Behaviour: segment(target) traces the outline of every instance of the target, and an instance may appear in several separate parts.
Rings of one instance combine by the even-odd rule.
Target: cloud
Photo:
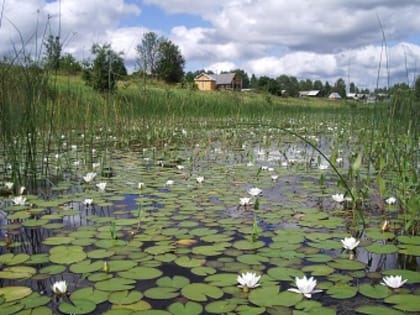
[[[218,74],[218,73],[231,71],[238,68],[234,63],[227,61],[226,62],[222,62],[214,63],[208,66],[207,66],[205,70],[210,70]]]

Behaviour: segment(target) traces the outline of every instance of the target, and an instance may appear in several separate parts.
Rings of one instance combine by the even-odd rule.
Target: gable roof
[[[234,73],[215,74],[210,74],[202,73],[195,77],[195,80],[205,77],[209,80],[211,81],[215,81],[216,83],[216,85],[222,85],[231,84],[236,74]]]

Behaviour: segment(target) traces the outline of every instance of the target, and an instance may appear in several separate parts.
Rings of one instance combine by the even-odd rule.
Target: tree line
[[[94,44],[91,49],[93,59],[79,62],[69,53],[62,55],[62,45],[59,37],[50,35],[44,43],[45,49],[44,65],[47,69],[72,74],[82,73],[83,78],[87,84],[99,91],[115,90],[117,81],[127,77],[127,70],[124,64],[123,53],[115,51],[110,44]],[[160,36],[153,32],[149,32],[144,34],[141,40],[136,47],[137,56],[136,61],[137,70],[131,75],[161,80],[170,83],[179,83],[184,87],[195,88],[194,78],[201,73],[214,74],[213,72],[203,69],[195,71],[184,72],[185,60],[180,51],[179,47],[167,38]],[[275,78],[265,76],[257,77],[253,73],[250,77],[247,72],[241,69],[229,71],[237,73],[242,79],[244,89],[251,89],[279,96],[299,96],[299,91],[319,90],[319,96],[326,96],[335,91],[342,97],[346,97],[346,92],[353,93],[370,94],[369,89],[359,89],[354,82],[350,82],[348,90],[344,78],[339,78],[332,85],[327,81],[304,79],[300,80],[296,77],[283,74]],[[392,94],[398,91],[411,90],[407,83],[398,83],[389,88],[377,89],[373,92]],[[415,82],[414,87],[415,94],[420,100],[420,75]]]

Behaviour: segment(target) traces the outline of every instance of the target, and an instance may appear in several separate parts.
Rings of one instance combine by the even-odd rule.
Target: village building
[[[242,90],[242,79],[239,74],[233,73],[226,73],[217,75],[215,74],[210,74],[202,73],[194,78],[194,81],[199,90],[205,91],[222,90]]]
[[[299,97],[316,97],[320,96],[320,90],[310,90],[306,91],[299,91]]]

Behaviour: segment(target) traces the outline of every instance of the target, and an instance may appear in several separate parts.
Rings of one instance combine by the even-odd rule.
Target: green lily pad
[[[359,286],[359,293],[367,297],[375,299],[382,299],[390,295],[392,292],[388,287],[381,285],[372,286],[372,285],[368,283],[364,283]]]
[[[8,315],[14,314],[24,308],[25,307],[21,304],[11,304],[9,305],[2,305],[1,312],[1,314]]]
[[[400,235],[402,236],[398,236],[397,238],[400,243],[414,245],[420,245],[420,236],[416,236]]]
[[[191,268],[198,267],[204,265],[205,261],[206,260],[202,259],[191,258],[187,256],[182,256],[178,258],[173,262],[182,267]]]
[[[375,315],[379,314],[384,315],[404,315],[404,313],[394,309],[387,307],[379,305],[364,305],[359,307],[358,307],[354,310],[358,313],[370,315]]]
[[[101,259],[110,257],[114,255],[114,252],[109,250],[103,249],[99,249],[88,252],[87,255],[88,257],[94,259]]]
[[[15,265],[20,264],[26,261],[30,258],[30,256],[24,253],[22,253],[15,255],[11,253],[6,254],[0,255],[0,266],[1,264],[10,265]]]
[[[353,287],[347,284],[342,283],[338,283],[328,289],[326,293],[331,297],[337,299],[348,299],[354,297],[357,293],[357,287]]]
[[[205,306],[205,310],[209,313],[214,314],[224,314],[232,311],[237,307],[237,303],[236,303],[231,300],[224,300],[222,301],[215,301],[210,303]]]
[[[132,268],[126,271],[118,272],[119,276],[120,276],[127,279],[140,280],[145,280],[154,279],[159,277],[162,275],[162,271],[158,269],[150,267],[140,267],[142,266],[138,267]]]
[[[190,281],[188,278],[187,278],[183,276],[178,276],[176,275],[172,277],[172,278],[168,276],[163,277],[158,279],[156,282],[157,285],[163,287],[168,287],[181,289],[182,288],[191,282]]]
[[[50,237],[46,239],[45,239],[42,243],[46,245],[66,245],[71,243],[74,239],[75,238],[69,237]]]
[[[93,302],[89,300],[85,299],[72,299],[72,303],[71,304],[66,302],[62,303],[60,303],[59,308],[60,312],[64,313],[65,314],[88,314],[92,312],[96,309],[96,304]]]
[[[168,307],[168,309],[172,314],[177,315],[198,315],[202,314],[203,308],[201,304],[194,302],[188,301],[188,302],[184,304],[179,302],[176,302],[172,304]]]
[[[39,273],[44,274],[54,275],[63,273],[66,269],[66,267],[62,265],[50,265],[48,266],[43,268],[39,270]]]
[[[133,289],[136,281],[130,279],[118,278],[111,278],[111,279],[103,281],[96,282],[95,287],[96,289],[104,291],[122,291],[129,290]]]
[[[84,260],[84,261],[70,265],[70,271],[74,273],[79,273],[81,274],[86,273],[90,273],[101,270],[103,267],[103,263],[104,262],[100,261],[91,262],[91,260]]]
[[[237,284],[237,274],[225,273],[218,273],[218,274],[207,276],[204,280],[210,284],[210,285],[220,287],[233,286]]]
[[[218,299],[223,296],[223,292],[220,288],[206,284],[200,283],[192,283],[187,285],[181,290],[182,295],[191,300],[200,302],[204,302],[208,300],[208,298]]]
[[[205,276],[215,274],[217,272],[216,269],[215,269],[211,267],[207,267],[203,266],[204,267],[195,267],[191,269],[191,272],[194,274],[201,276]]]
[[[0,295],[4,298],[6,302],[11,302],[13,301],[22,299],[28,296],[32,293],[32,289],[28,288],[29,287],[17,286],[10,286],[8,287],[0,288]]]
[[[420,299],[418,295],[404,294],[395,294],[397,295],[392,295],[386,298],[385,298],[384,302],[386,303],[395,304],[394,307],[400,310],[408,312],[420,312]]]
[[[37,292],[33,292],[32,294],[26,297],[19,302],[24,305],[25,305],[25,309],[36,308],[36,307],[45,305],[51,301],[50,297],[41,295]]]
[[[53,315],[53,314],[52,310],[45,306],[40,306],[38,307],[34,307],[36,308],[22,310],[22,311],[15,314],[16,315]]]
[[[268,269],[267,274],[268,275],[272,278],[276,280],[285,281],[290,281],[294,279],[295,277],[299,277],[300,278],[304,276],[304,274],[302,271],[295,269],[283,267],[276,267]]]
[[[333,268],[341,270],[357,270],[364,269],[365,267],[365,265],[359,261],[346,259],[337,259],[327,264]]]
[[[128,260],[111,260],[108,262],[109,266],[109,272],[116,272],[125,271],[133,268],[138,264],[134,261]]]
[[[304,272],[310,272],[312,276],[326,276],[333,273],[336,270],[327,265],[308,265],[310,266],[306,266],[301,270]]]
[[[118,292],[114,292],[110,294],[109,299],[108,299],[110,303],[115,304],[132,304],[137,302],[141,300],[143,296],[142,292],[136,291],[120,291]]]
[[[290,307],[295,305],[303,299],[302,295],[286,291],[280,292],[278,286],[272,287],[263,287],[254,289],[250,292],[248,297],[250,302],[258,306],[264,307],[281,306]]]
[[[66,264],[66,265],[74,263],[79,262],[85,259],[87,255],[86,254],[83,250],[83,248],[79,246],[57,246],[50,249],[50,256],[49,258],[51,262],[59,264]]]
[[[392,244],[383,244],[375,243],[366,247],[366,251],[367,250],[372,253],[379,254],[390,254],[398,252],[398,247]]]
[[[31,267],[25,266],[15,266],[11,267],[7,267],[0,271],[0,279],[24,279],[32,277],[36,273],[36,269]]]
[[[95,303],[95,304],[99,304],[104,302],[108,300],[109,293],[103,291],[97,290],[92,287],[84,287],[86,288],[82,288],[75,291],[71,294],[71,300],[76,299],[86,299],[91,301]]]
[[[266,310],[266,308],[264,307],[257,307],[246,305],[239,305],[235,310],[237,314],[242,315],[258,315],[263,314]]]
[[[420,256],[420,246],[418,245],[409,245],[403,244],[405,245],[399,245],[399,253],[411,256]]]
[[[159,299],[163,300],[172,299],[176,297],[180,294],[178,288],[170,287],[154,287],[156,288],[152,288],[145,290],[144,294],[147,298],[154,299]]]
[[[251,250],[260,248],[264,246],[265,245],[264,242],[260,241],[256,241],[254,242],[245,240],[242,240],[234,242],[232,246],[240,250]]]
[[[265,263],[269,261],[269,258],[263,256],[252,254],[245,254],[247,255],[242,255],[237,257],[237,259],[239,262],[251,265]]]

